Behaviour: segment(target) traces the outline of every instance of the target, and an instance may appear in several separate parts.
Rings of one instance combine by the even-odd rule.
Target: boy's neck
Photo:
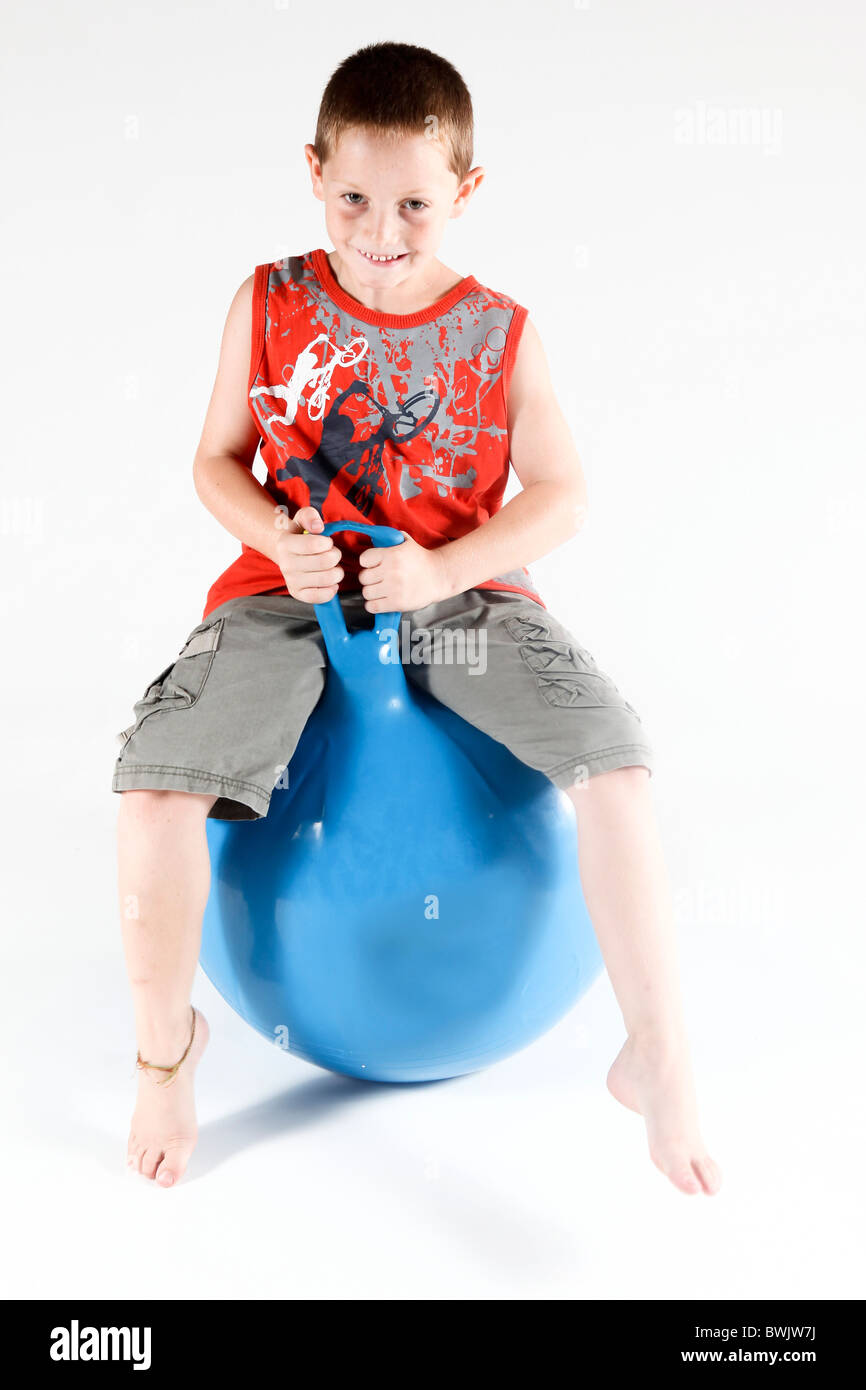
[[[380,288],[362,284],[335,249],[326,253],[327,260],[334,276],[343,291],[370,310],[385,314],[404,315],[422,312],[443,297],[465,277],[452,270],[436,259],[426,264],[417,276],[409,272],[399,284]]]

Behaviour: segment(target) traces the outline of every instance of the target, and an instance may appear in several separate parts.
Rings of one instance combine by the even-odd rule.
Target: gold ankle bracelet
[[[136,1065],[137,1069],[153,1069],[167,1072],[169,1074],[154,1084],[159,1085],[169,1084],[174,1079],[179,1068],[189,1054],[195,1035],[196,1013],[194,1006],[192,1006],[192,1028],[190,1040],[184,1052],[178,1061],[171,1066],[165,1066],[148,1062],[141,1060],[140,1049],[137,1054]]]

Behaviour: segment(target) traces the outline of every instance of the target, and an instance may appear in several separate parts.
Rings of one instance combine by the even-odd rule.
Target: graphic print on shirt
[[[283,416],[273,415],[264,419],[266,424],[276,418],[288,425],[294,422],[301,393],[309,386],[315,387],[306,401],[307,416],[312,420],[322,418],[333,372],[337,366],[351,366],[365,354],[368,348],[368,341],[362,337],[354,338],[343,350],[332,344],[326,334],[320,334],[303,349],[294,365],[288,364],[283,370],[289,372],[289,384],[277,383],[270,386],[255,387],[249,391],[250,400],[266,395],[286,401]],[[317,365],[315,348],[323,344],[325,360],[322,366]],[[333,356],[327,361],[328,347],[333,347]]]
[[[277,506],[291,516],[302,506],[315,506],[325,521],[357,519],[402,530],[424,548],[433,550],[478,528],[501,508],[510,466],[506,401],[508,381],[527,312],[513,300],[467,276],[427,309],[406,315],[391,315],[367,309],[345,293],[333,277],[325,251],[319,250],[257,267],[253,287],[252,356],[247,399],[261,439],[261,457],[268,471],[263,484]],[[284,578],[276,564],[245,545],[240,558],[212,585],[205,611],[231,596],[284,590]],[[359,556],[370,544],[365,538],[347,531],[341,541],[344,591],[359,587]],[[525,566],[480,582],[475,587],[518,591],[542,603]]]
[[[345,468],[347,474],[355,479],[342,495],[364,516],[368,516],[378,497],[390,497],[390,481],[382,459],[383,446],[388,440],[404,445],[425,429],[440,407],[440,397],[430,390],[420,392],[401,404],[396,413],[374,401],[368,382],[355,380],[337,396],[324,418],[318,447],[310,458],[290,456],[274,473],[277,480],[300,478],[309,489],[309,504],[322,511],[334,479]],[[355,440],[356,421],[341,413],[340,407],[354,394],[365,399],[368,420],[379,419],[371,433],[359,440]],[[276,394],[273,388],[256,388],[259,394],[265,391]],[[474,474],[465,485],[471,485]]]
[[[492,328],[483,343],[474,345],[472,361],[462,363],[467,375],[460,385],[464,413],[468,404],[476,423],[455,431],[445,426],[431,442],[431,459],[407,462],[404,447],[425,431],[444,405],[445,416],[456,400],[451,372],[447,396],[441,396],[428,375],[412,389],[413,374],[402,398],[395,394],[393,406],[375,399],[370,379],[358,376],[327,405],[334,368],[356,365],[367,355],[371,343],[363,337],[352,338],[343,348],[321,333],[302,349],[296,362],[283,367],[289,381],[251,388],[250,401],[268,396],[285,402],[285,412],[259,410],[258,417],[277,449],[286,456],[273,475],[278,481],[299,478],[309,487],[309,504],[322,511],[335,478],[345,469],[345,485],[337,490],[366,518],[378,497],[390,498],[392,481],[385,461],[392,463],[393,480],[406,502],[432,486],[441,498],[454,489],[472,490],[478,471],[469,461],[476,451],[483,397],[498,379],[506,335],[502,329]],[[309,420],[323,419],[320,438],[313,454],[293,454],[291,431],[276,428],[294,424],[300,403],[304,403]],[[448,361],[447,352],[428,364],[438,385]],[[342,412],[342,406],[353,396],[363,397],[361,411]],[[329,361],[319,367],[315,353],[320,344],[333,351]],[[380,386],[389,379],[381,372],[377,378]],[[308,385],[315,387],[307,398],[303,394]],[[458,461],[466,456],[467,462],[462,468]]]

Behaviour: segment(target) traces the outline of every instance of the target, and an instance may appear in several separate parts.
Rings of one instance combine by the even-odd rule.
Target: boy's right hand
[[[300,509],[292,519],[292,529],[283,532],[276,543],[273,557],[282,572],[289,594],[300,601],[312,604],[328,602],[337,592],[339,583],[344,576],[340,552],[330,537],[321,534],[324,524],[321,516],[314,507],[309,506]]]

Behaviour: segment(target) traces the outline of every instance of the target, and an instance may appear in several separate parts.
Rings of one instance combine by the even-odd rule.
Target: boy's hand
[[[340,553],[330,537],[321,535],[324,523],[317,509],[308,506],[300,509],[292,519],[293,529],[282,533],[275,546],[273,556],[283,575],[289,594],[300,601],[312,604],[324,603],[333,598],[344,575]]]
[[[403,531],[404,540],[401,544],[388,547],[374,547],[361,552],[359,558],[361,585],[367,610],[374,613],[391,611],[410,612],[450,595],[445,571],[444,558],[439,549],[424,549]]]

